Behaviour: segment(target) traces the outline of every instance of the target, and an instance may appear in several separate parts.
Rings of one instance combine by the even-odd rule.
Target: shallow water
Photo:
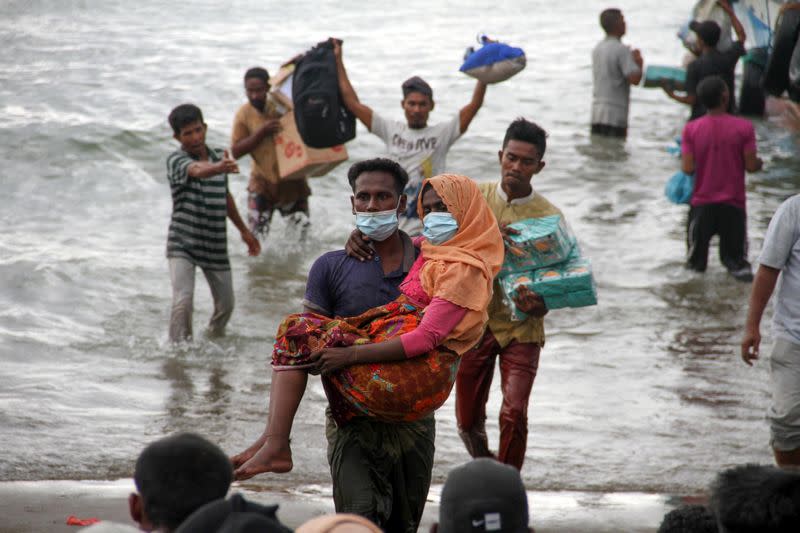
[[[449,168],[481,180],[498,179],[497,151],[507,123],[523,114],[549,130],[546,169],[535,178],[536,189],[562,208],[595,267],[600,304],[592,308],[553,311],[546,320],[548,336],[531,402],[529,447],[522,477],[532,490],[695,493],[704,489],[716,471],[729,464],[770,461],[767,424],[762,417],[768,400],[764,362],[748,369],[737,355],[750,287],[730,280],[715,258],[704,276],[683,271],[685,209],[666,202],[662,185],[679,163],[666,152],[689,112],[656,90],[633,90],[630,137],[626,144],[588,137],[591,47],[602,37],[595,18],[605,4],[601,1],[504,3],[405,3],[295,2],[277,5],[243,0],[226,9],[206,0],[171,8],[151,2],[5,1],[0,8],[0,151],[4,189],[0,223],[0,439],[3,443],[0,480],[113,479],[130,475],[134,458],[145,443],[176,430],[198,431],[235,453],[261,432],[269,386],[268,357],[276,326],[284,315],[300,309],[307,269],[320,253],[341,246],[352,225],[344,167],[312,182],[312,233],[304,244],[293,243],[279,217],[265,254],[249,259],[236,231],[229,234],[237,307],[226,338],[171,349],[166,342],[170,289],[164,249],[171,204],[163,162],[175,145],[165,118],[172,106],[191,100],[204,108],[211,145],[226,145],[234,110],[244,101],[240,76],[255,63],[275,70],[281,62],[331,34],[342,38],[351,78],[362,100],[384,114],[401,119],[399,82],[414,73],[427,77],[435,89],[437,105],[431,121],[446,120],[469,100],[474,83],[456,71],[464,48],[480,30],[525,48],[529,67],[509,82],[489,88],[484,106],[468,132],[450,151]],[[795,139],[773,123],[756,123],[767,171],[748,178],[750,258],[755,261],[771,213],[800,186]],[[629,21],[626,41],[641,48],[646,61],[675,65],[683,53],[674,35],[693,3],[630,0],[618,3]],[[249,484],[278,486],[329,482],[323,433],[325,397],[318,380],[312,378],[293,430],[296,470],[284,476],[265,476]],[[468,457],[456,433],[452,397],[438,414],[435,480]],[[359,126],[358,138],[347,146],[353,161],[382,153],[382,143]],[[200,332],[212,305],[203,278],[197,278],[195,329]],[[249,162],[244,159],[230,187],[242,208]],[[497,443],[498,386],[490,399],[489,439]]]

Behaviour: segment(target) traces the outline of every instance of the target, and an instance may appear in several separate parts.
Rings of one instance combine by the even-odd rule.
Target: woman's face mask
[[[424,228],[422,234],[429,242],[435,245],[442,244],[454,237],[459,228],[458,223],[450,212],[431,212],[426,215],[423,220],[423,224]]]
[[[396,231],[398,226],[397,206],[395,209],[381,212],[356,212],[356,226],[362,233],[371,239],[379,242],[386,239]]]

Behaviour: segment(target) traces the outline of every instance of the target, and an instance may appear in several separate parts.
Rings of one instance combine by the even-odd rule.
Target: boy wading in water
[[[170,342],[184,341],[192,336],[193,297],[195,280],[195,267],[201,267],[211,290],[214,302],[214,311],[207,329],[209,335],[223,335],[234,308],[234,299],[230,264],[227,251],[226,216],[235,224],[248,248],[249,255],[254,256],[260,253],[260,244],[242,221],[228,188],[227,173],[238,173],[238,165],[222,150],[209,148],[206,143],[207,126],[204,122],[201,110],[193,104],[184,104],[173,109],[169,116],[169,122],[181,147],[167,157],[167,175],[171,190],[173,207],[168,235],[167,249],[173,293],[169,332]]]
[[[754,172],[762,169],[762,161],[756,154],[756,143],[753,125],[747,120],[728,114],[730,92],[726,83],[720,76],[709,76],[698,85],[697,94],[700,101],[708,110],[707,114],[686,124],[682,136],[682,171],[688,174],[695,174],[695,183],[690,205],[687,227],[687,268],[701,272],[706,271],[710,241],[714,234],[719,235],[719,253],[721,261],[732,276],[738,280],[748,282],[753,280],[751,266],[747,259],[745,171]]]

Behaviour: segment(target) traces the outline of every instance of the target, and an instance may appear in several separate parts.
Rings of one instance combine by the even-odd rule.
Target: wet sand
[[[134,525],[128,515],[127,496],[135,488],[131,479],[113,481],[44,481],[0,483],[0,513],[4,518],[0,526],[0,533],[58,532],[77,532],[80,527],[66,525],[67,516],[74,515],[79,518],[91,517]],[[657,528],[664,514],[679,502],[679,498],[656,494],[635,493],[545,492],[529,491],[528,496],[533,525],[538,533],[590,532],[594,533],[629,532],[652,532]],[[241,492],[246,498],[265,504],[280,504],[279,518],[290,527],[295,528],[312,517],[333,512],[329,486],[305,486],[292,491],[254,490],[246,484],[235,484],[231,492]],[[431,488],[420,531],[427,531],[438,516],[438,504],[441,485]]]

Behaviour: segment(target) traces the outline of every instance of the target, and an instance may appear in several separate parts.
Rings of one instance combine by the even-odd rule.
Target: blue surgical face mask
[[[438,245],[443,243],[454,237],[459,228],[458,223],[450,212],[431,212],[426,215],[423,220],[423,224],[424,228],[422,234],[431,244]]]
[[[375,241],[383,241],[393,234],[398,229],[398,223],[397,206],[395,209],[379,212],[356,212],[356,226],[363,234]]]

